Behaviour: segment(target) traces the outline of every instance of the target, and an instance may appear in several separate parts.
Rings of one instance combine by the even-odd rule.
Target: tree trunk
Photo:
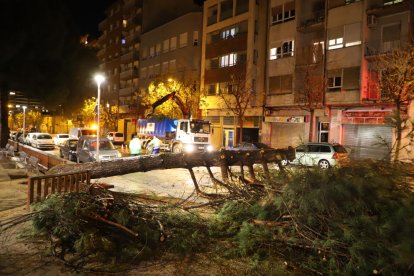
[[[394,157],[394,161],[398,161],[399,159],[399,155],[401,146],[402,132],[402,122],[400,109],[401,107],[401,105],[398,101],[396,104],[396,143]]]
[[[239,130],[240,128],[239,135],[239,143],[243,142],[243,116],[239,116],[238,118],[239,124]]]
[[[312,107],[310,110],[310,123],[309,132],[309,136],[308,138],[309,142],[313,142],[314,130],[314,123],[315,117],[314,119],[315,111]]]
[[[243,164],[266,163],[270,163],[279,161],[283,159],[293,160],[295,157],[295,151],[291,146],[287,149],[278,149],[246,151],[237,151],[223,150],[209,153],[187,154],[182,153],[176,154],[171,153],[154,156],[149,155],[119,159],[118,160],[88,163],[78,164],[63,164],[54,167],[47,172],[47,175],[59,173],[73,173],[83,171],[91,171],[91,178],[99,178],[138,172],[144,172],[159,169],[167,169],[182,168],[189,169],[195,167],[203,167],[207,165],[210,167],[223,167],[225,164],[225,170],[229,166],[238,166]]]

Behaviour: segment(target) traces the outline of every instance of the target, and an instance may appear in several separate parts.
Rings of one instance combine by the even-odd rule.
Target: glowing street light
[[[22,106],[23,110],[23,137],[24,139],[25,129],[25,118],[26,110],[27,106]]]
[[[96,156],[96,161],[99,162],[99,149],[100,143],[99,139],[100,135],[100,108],[99,110],[100,102],[100,89],[101,83],[105,81],[105,79],[103,75],[101,74],[96,74],[94,78],[97,84],[98,90],[97,109],[97,137]]]

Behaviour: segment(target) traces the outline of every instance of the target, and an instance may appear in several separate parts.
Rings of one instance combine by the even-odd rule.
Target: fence
[[[43,200],[50,194],[60,193],[75,192],[79,192],[81,183],[82,184],[89,186],[90,182],[90,171],[85,171],[77,173],[70,173],[49,175],[37,176],[30,177],[28,180],[28,194],[27,205],[30,206],[30,204]]]

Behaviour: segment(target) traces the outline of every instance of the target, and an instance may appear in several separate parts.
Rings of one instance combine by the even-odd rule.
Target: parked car
[[[55,148],[52,136],[50,134],[46,133],[33,133],[31,136],[31,146],[39,149],[53,149]]]
[[[16,140],[17,131],[10,131],[10,134],[9,135],[11,140]]]
[[[28,145],[32,146],[32,142],[33,138],[36,134],[40,134],[36,132],[31,132],[29,133],[28,133],[24,140],[24,143]]]
[[[81,136],[77,144],[76,154],[77,158],[77,163],[90,162],[94,162],[97,158],[97,154],[96,150],[97,146],[97,136]],[[122,156],[120,152],[116,149],[110,140],[106,137],[99,137],[99,161],[112,160],[118,158]]]
[[[16,138],[17,136],[17,141],[22,144],[27,144],[26,140],[28,135],[28,133],[18,132]]]
[[[237,145],[230,149],[233,150],[251,150],[268,149],[273,149],[267,145],[263,143],[255,142],[243,142]]]
[[[58,146],[62,144],[67,140],[69,139],[69,134],[56,134],[54,138],[53,137],[54,143],[54,144]]]
[[[308,143],[301,145],[296,148],[296,158],[291,162],[292,164],[310,166],[317,166],[324,170],[337,165],[347,162],[349,158],[349,154],[343,146],[339,144],[321,143]]]
[[[63,143],[59,145],[60,149],[59,151],[60,153],[60,157],[63,158],[70,160],[68,161],[72,161],[76,162],[77,161],[76,152],[77,147],[78,139],[68,139],[63,142]]]
[[[107,134],[107,138],[113,142],[113,144],[123,144],[125,142],[124,135],[123,133],[119,132],[108,132]]]

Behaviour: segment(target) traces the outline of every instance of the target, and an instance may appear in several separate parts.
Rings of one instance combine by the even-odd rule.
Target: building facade
[[[140,75],[140,81],[139,86],[141,91],[147,91],[148,87],[151,83],[159,81],[164,82],[172,79],[182,83],[194,83],[199,86],[201,47],[202,17],[202,12],[191,12],[142,34],[141,39],[142,43]]]
[[[236,142],[240,128],[240,124],[235,113],[223,101],[220,95],[228,93],[229,89],[238,89],[233,82],[234,78],[241,80],[244,86],[251,91],[243,121],[243,140],[260,141],[260,128],[263,111],[265,68],[266,30],[266,19],[267,1],[243,0],[206,0],[204,6],[201,70],[201,87],[206,95],[206,104],[203,108],[203,116],[212,123],[213,135],[213,144],[216,148],[233,146]]]
[[[268,50],[267,89],[265,115],[262,141],[274,147],[283,147],[309,141],[341,143],[349,147],[354,158],[386,158],[395,138],[393,128],[387,124],[385,119],[394,109],[393,103],[381,101],[381,95],[373,62],[373,57],[406,45],[413,39],[413,5],[408,1],[395,1],[373,0],[360,1],[342,0],[302,0],[298,1],[272,0],[269,4]],[[311,107],[309,101],[313,103]]]

